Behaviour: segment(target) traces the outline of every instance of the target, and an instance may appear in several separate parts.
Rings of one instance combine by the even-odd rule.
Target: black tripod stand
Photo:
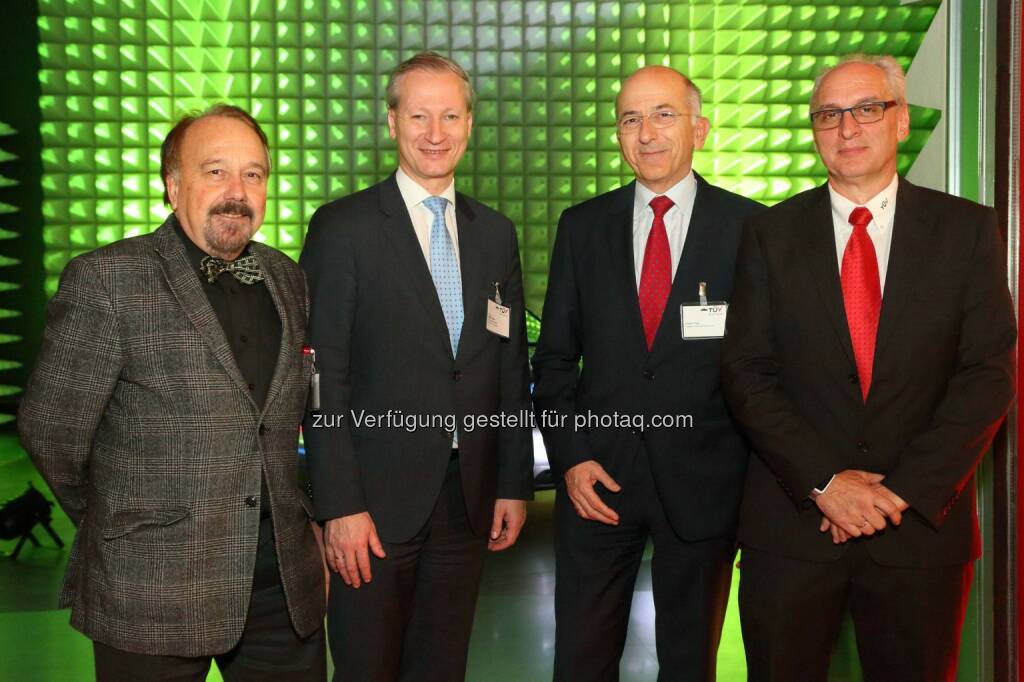
[[[17,558],[26,541],[30,541],[37,548],[40,544],[32,531],[37,524],[42,526],[55,542],[58,548],[63,548],[64,544],[51,525],[52,516],[51,509],[53,504],[29,483],[28,490],[20,496],[4,504],[0,511],[0,539],[7,540],[18,538],[18,542],[10,558],[13,560]]]

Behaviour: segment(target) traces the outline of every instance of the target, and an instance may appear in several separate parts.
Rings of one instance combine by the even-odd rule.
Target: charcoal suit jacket
[[[899,179],[892,238],[868,398],[863,402],[843,302],[828,189],[825,185],[800,194],[751,219],[745,230],[723,352],[723,383],[731,405],[756,449],[746,480],[739,536],[743,545],[796,558],[818,561],[837,560],[851,545],[834,545],[828,535],[817,531],[822,516],[807,494],[834,473],[851,468],[885,474],[884,483],[911,505],[901,525],[861,541],[875,562],[893,566],[924,566],[964,563],[978,556],[980,548],[973,473],[1013,398],[1012,354],[1017,333],[1007,284],[1005,252],[994,210]]]
[[[726,406],[720,383],[720,338],[682,339],[680,305],[699,304],[698,284],[705,281],[710,300],[729,302],[733,295],[733,277],[743,218],[763,207],[755,202],[713,186],[697,175],[697,193],[684,246],[653,347],[648,351],[641,318],[634,265],[633,220],[635,182],[568,209],[561,216],[555,242],[540,337],[533,361],[536,378],[534,400],[552,467],[559,482],[570,467],[593,458],[615,477],[646,449],[660,500],[673,530],[686,541],[731,536],[735,531],[741,490],[749,450]],[[691,417],[691,421],[659,426],[653,418]],[[618,420],[611,423],[592,420],[590,415]]]
[[[320,373],[322,422],[308,417],[304,428],[317,519],[325,520],[368,511],[382,540],[399,543],[409,540],[424,526],[438,498],[452,451],[452,425],[458,429],[458,455],[464,499],[473,533],[482,536],[489,532],[496,498],[531,499],[533,457],[530,425],[527,418],[530,402],[521,268],[515,228],[506,217],[458,192],[455,203],[464,312],[460,343],[454,355],[437,292],[394,174],[377,185],[319,207],[312,218],[300,260],[311,286],[310,336]],[[486,329],[487,300],[495,296],[496,283],[503,305],[510,307],[509,337],[505,339]],[[466,417],[492,420],[466,428]]]

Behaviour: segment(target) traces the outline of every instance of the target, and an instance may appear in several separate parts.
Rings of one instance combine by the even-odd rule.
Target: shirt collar
[[[894,175],[891,181],[884,189],[862,205],[871,212],[873,222],[881,226],[890,224],[895,207],[895,202],[898,185],[898,175]],[[844,225],[849,225],[849,217],[855,207],[860,206],[836,191],[829,182],[828,188],[832,210],[835,217]]]
[[[421,205],[424,200],[432,196],[428,191],[415,181],[399,167],[396,172],[396,180],[401,194],[407,205],[412,206]],[[455,203],[455,184],[453,179],[446,189],[440,194],[435,196],[440,196],[448,200],[453,207]]]
[[[674,202],[674,207],[693,205],[697,189],[697,184],[695,176],[692,170],[681,180],[662,194]],[[649,204],[652,199],[659,195],[654,192],[637,180],[635,186],[634,215],[645,210],[651,210]]]

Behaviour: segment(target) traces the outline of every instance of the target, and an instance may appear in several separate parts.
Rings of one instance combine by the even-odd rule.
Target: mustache
[[[210,208],[208,214],[212,216],[220,214],[231,214],[238,215],[249,218],[253,218],[253,213],[252,209],[246,202],[229,200],[217,204]]]

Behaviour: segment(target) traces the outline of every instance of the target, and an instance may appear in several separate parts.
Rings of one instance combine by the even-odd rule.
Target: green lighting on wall
[[[902,5],[899,0],[763,0],[647,2],[332,0],[39,0],[47,291],[51,293],[68,258],[117,238],[149,232],[166,217],[158,171],[159,145],[177,113],[223,99],[246,107],[263,123],[270,137],[274,163],[267,217],[259,238],[297,258],[311,211],[326,201],[371,185],[393,170],[397,159],[384,122],[383,91],[387,73],[401,60],[423,48],[451,55],[471,72],[478,92],[474,136],[458,177],[460,188],[509,215],[520,229],[528,305],[539,312],[547,279],[548,255],[559,213],[567,206],[619,185],[631,176],[620,158],[614,134],[614,101],[621,78],[646,63],[670,64],[691,76],[704,91],[704,112],[712,121],[712,134],[694,166],[713,182],[771,204],[823,181],[806,120],[806,105],[814,76],[837,55],[858,51],[895,54],[907,68],[938,9],[941,0]],[[939,111],[911,107],[912,133],[899,158],[905,173],[939,120]]]
[[[13,305],[22,286],[19,282],[9,281],[11,276],[6,268],[21,263],[17,259],[4,254],[4,243],[16,238],[20,235],[10,228],[8,221],[11,215],[18,212],[20,208],[0,201],[0,319],[8,319],[22,316],[21,311],[9,306]],[[0,122],[0,188],[14,187],[18,185],[17,181],[4,175],[4,163],[17,162],[17,157],[3,148],[5,142],[17,134],[16,130],[5,122]],[[0,334],[0,354],[11,344],[21,340],[22,336],[11,334]],[[0,373],[22,367],[19,361],[0,357]],[[18,386],[0,383],[0,398],[20,393],[22,389]],[[0,413],[0,424],[6,424],[14,421],[15,415],[7,413]]]

